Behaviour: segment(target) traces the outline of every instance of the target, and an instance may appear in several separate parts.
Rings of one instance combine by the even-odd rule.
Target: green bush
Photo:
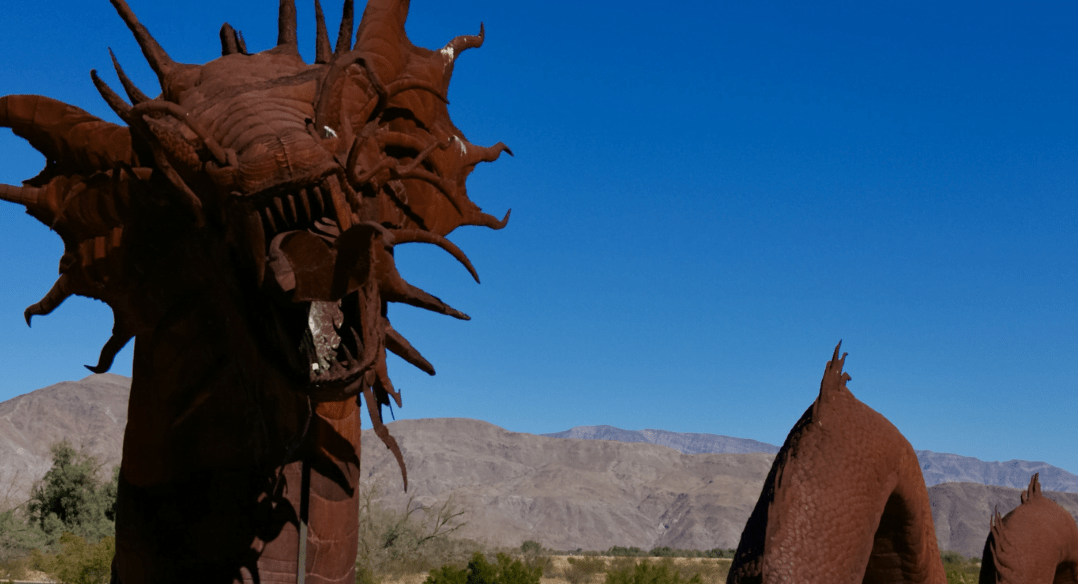
[[[103,581],[99,576],[103,573],[106,581],[112,560],[116,494],[118,483],[118,467],[113,469],[111,482],[99,477],[101,465],[95,457],[65,441],[51,444],[52,466],[42,479],[33,486],[30,500],[16,507],[0,511],[0,579],[23,579],[29,569],[40,570],[71,584]]]
[[[18,507],[0,512],[0,578],[19,580],[25,578],[26,561],[33,549],[43,548],[46,544],[46,534],[34,524],[28,523],[24,507]]]
[[[547,550],[537,541],[531,540],[526,540],[520,547],[520,552],[525,566],[534,569],[539,569],[544,576],[552,575],[554,563]]]
[[[469,570],[466,568],[460,569],[448,564],[440,568],[431,571],[423,584],[466,584],[468,580]]]
[[[503,553],[498,553],[496,557],[496,565],[489,562],[482,553],[476,552],[465,569],[458,569],[450,565],[431,571],[424,584],[539,584],[542,573],[541,569],[528,567],[518,559],[514,559]]]
[[[113,537],[107,536],[103,537],[95,544],[90,544],[85,539],[66,531],[60,538],[61,551],[57,556],[57,569],[51,574],[66,584],[104,584],[109,581],[111,573],[111,566],[115,550],[115,542]]]
[[[687,584],[702,584],[703,580],[699,574],[695,574],[687,580],[682,580],[679,572],[673,569],[672,562],[668,560],[658,564],[652,564],[648,562],[639,562],[635,566],[618,569],[613,569],[607,573],[606,584],[679,584],[683,582]]]
[[[638,547],[631,547],[613,546],[607,551],[607,555],[617,557],[640,557],[646,554]]]
[[[980,573],[980,558],[968,558],[959,552],[951,551],[941,551],[941,558],[948,584],[974,584],[979,581]]]
[[[561,576],[571,584],[583,584],[590,581],[594,576],[607,570],[607,563],[603,558],[597,557],[585,556],[583,557],[571,557],[567,558],[568,567],[562,572]]]
[[[99,478],[100,464],[96,458],[83,450],[76,450],[67,440],[51,444],[52,466],[40,482],[34,485],[27,507],[28,522],[44,532],[46,545],[54,547],[58,544],[63,533],[70,532],[93,542],[114,534],[115,505],[118,477],[118,467],[113,470],[111,482],[107,482]]]

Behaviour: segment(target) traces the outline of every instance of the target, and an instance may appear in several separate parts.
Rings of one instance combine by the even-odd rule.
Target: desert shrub
[[[504,553],[498,553],[496,557],[496,564],[491,564],[481,552],[476,552],[465,569],[458,569],[451,565],[447,565],[437,570],[432,570],[424,584],[539,584],[542,570],[528,567],[519,559],[515,559]]]
[[[538,568],[543,576],[552,576],[553,566],[553,561],[548,552],[538,541],[529,540],[522,543],[519,549],[522,561],[526,567],[534,569]]]
[[[941,551],[941,558],[948,584],[972,584],[979,581],[980,563],[980,558],[968,558],[959,552],[949,551]]]
[[[584,556],[582,557],[571,557],[567,558],[568,567],[564,569],[560,575],[571,584],[584,584],[592,580],[594,576],[603,573],[607,568],[607,564],[604,558],[589,556]]]
[[[94,542],[114,534],[115,505],[118,477],[118,468],[113,470],[111,482],[99,478],[101,465],[94,456],[81,449],[76,450],[67,440],[51,444],[52,466],[42,479],[34,485],[30,499],[26,506],[29,524],[37,527],[44,533],[46,545],[54,547],[58,544],[63,533],[69,532]]]
[[[681,549],[671,548],[667,546],[662,546],[651,549],[648,553],[638,553],[634,555],[642,556],[680,558],[732,558],[737,550],[716,548],[709,550]],[[636,550],[639,552],[638,548],[628,548],[631,550]],[[633,555],[631,554],[622,554],[625,555]]]
[[[56,557],[56,570],[50,574],[66,584],[106,584],[110,578],[112,561],[115,551],[114,537],[108,536],[103,537],[95,544],[88,543],[85,539],[66,531],[60,538],[60,551]]]
[[[680,572],[674,569],[672,561],[667,560],[657,564],[646,562],[638,562],[635,566],[618,569],[613,569],[607,573],[606,584],[679,584],[683,582],[687,584],[704,584],[700,574],[696,574],[684,581]]]
[[[431,570],[423,584],[467,584],[468,580],[469,572],[468,568],[457,568],[450,563],[440,568]]]
[[[465,512],[450,498],[443,502],[425,507],[410,499],[402,512],[386,508],[377,501],[377,489],[363,488],[360,498],[359,543],[357,562],[357,580],[365,584],[377,584],[387,577],[397,578],[404,575],[424,572],[446,564],[463,567],[474,552],[481,548],[475,541],[452,537],[466,524],[461,520]]]
[[[644,555],[644,553],[639,547],[631,547],[613,546],[607,551],[607,555],[615,557],[639,557]]]
[[[35,549],[43,548],[46,543],[46,535],[39,527],[28,522],[24,507],[17,507],[0,512],[0,578],[16,580],[25,578],[29,555]]]
[[[57,577],[62,569],[64,582],[95,582],[97,566],[104,561],[106,574],[112,558],[115,504],[119,469],[114,467],[111,482],[100,478],[101,465],[95,457],[65,441],[51,444],[52,465],[43,478],[33,486],[30,499],[24,504],[0,511],[0,577],[8,579],[25,578],[29,569],[39,570]]]

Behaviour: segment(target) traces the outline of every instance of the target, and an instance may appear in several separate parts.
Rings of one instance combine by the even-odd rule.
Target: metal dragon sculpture
[[[1002,518],[997,509],[990,518],[990,532],[985,542],[979,579],[980,584],[1021,584],[1038,582],[1064,584],[1078,583],[1078,525],[1068,511],[1042,493],[1038,474],[1033,474],[1026,491],[1020,494],[1021,504]]]
[[[13,95],[0,98],[0,126],[8,127],[47,157],[46,168],[20,186],[0,185],[0,198],[19,204],[64,239],[59,278],[42,300],[26,309],[25,318],[48,314],[73,293],[101,300],[113,309],[115,326],[92,371],[107,371],[120,348],[135,338],[132,386],[120,478],[113,582],[354,582],[361,405],[364,401],[377,434],[398,459],[407,486],[401,451],[382,423],[381,406],[402,402],[387,373],[386,350],[432,375],[434,367],[388,322],[387,302],[405,303],[461,319],[469,317],[403,280],[394,264],[394,247],[411,241],[437,245],[461,262],[478,282],[474,267],[446,235],[462,224],[500,229],[507,223],[481,211],[466,195],[465,179],[477,164],[497,159],[506,146],[481,147],[470,143],[449,119],[446,96],[455,60],[462,51],[482,45],[484,36],[459,36],[436,52],[414,46],[405,35],[408,0],[370,0],[353,40],[353,1],[345,0],[339,33],[332,45],[316,0],[316,61],[309,65],[298,54],[294,1],[280,0],[278,45],[256,54],[248,51],[242,35],[226,24],[220,30],[222,57],[200,66],[173,61],[122,0],[111,0],[160,81],[161,95],[152,99],[131,82],[113,58],[127,101],[91,72],[92,82],[126,126],[105,122],[76,107],[41,96]]]
[[[846,355],[839,356],[840,343],[826,367],[817,398],[790,431],[764,483],[762,492],[742,534],[727,580],[729,584],[770,583],[892,583],[947,584],[937,544],[927,490],[914,449],[894,425],[856,398],[845,385],[851,377],[842,371]]]

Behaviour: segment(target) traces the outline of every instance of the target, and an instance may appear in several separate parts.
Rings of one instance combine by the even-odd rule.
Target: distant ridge
[[[642,547],[666,546],[702,549],[735,547],[778,447],[757,441],[706,434],[687,434],[656,430],[629,431],[607,426],[583,427],[545,437],[512,432],[472,419],[442,419],[395,421],[389,428],[400,445],[408,466],[410,489],[403,493],[397,462],[371,430],[364,430],[361,471],[366,488],[374,489],[382,503],[399,510],[414,496],[415,504],[437,504],[450,496],[467,511],[468,535],[510,546],[531,539],[557,549],[606,549],[613,545]],[[49,467],[48,444],[63,438],[88,448],[104,461],[104,472],[119,461],[130,379],[106,374],[51,386],[0,403],[0,501],[9,506],[26,500],[30,487]],[[1032,472],[1040,472],[1046,495],[1078,514],[1078,477],[1040,461],[985,462],[965,456],[918,451],[930,496],[939,547],[979,556],[987,533],[988,517],[997,506],[1002,514],[1016,506]]]
[[[1046,462],[1015,460],[1001,462],[980,460],[975,458],[926,450],[916,451],[927,487],[953,482],[968,482],[986,485],[1025,489],[1032,473],[1039,473],[1042,489],[1059,492],[1078,493],[1078,476]],[[702,433],[680,433],[654,429],[626,430],[606,425],[578,426],[562,432],[541,434],[546,437],[603,440],[634,443],[647,443],[665,446],[686,454],[725,453],[777,453],[780,447],[754,440]]]
[[[780,447],[754,440],[704,433],[682,433],[653,429],[635,431],[621,429],[606,425],[578,426],[562,432],[541,434],[543,436],[557,438],[611,440],[620,442],[639,443],[647,443],[665,446],[686,454],[721,453],[761,453],[776,454]]]
[[[938,453],[926,450],[917,450],[916,452],[927,486],[953,482],[970,482],[988,485],[1024,489],[1028,486],[1030,476],[1034,473],[1040,473],[1039,481],[1044,490],[1060,492],[1078,493],[1078,476],[1062,469],[1040,461],[1011,460],[1002,462],[990,461],[982,461],[978,459],[954,454]]]

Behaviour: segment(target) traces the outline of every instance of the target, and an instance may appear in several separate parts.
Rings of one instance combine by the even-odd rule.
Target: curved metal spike
[[[409,341],[387,323],[385,327],[385,345],[388,350],[395,354],[414,366],[431,376],[435,375],[435,370],[432,364],[426,359],[411,345]]]
[[[397,274],[393,274],[387,278],[380,279],[380,289],[386,293],[382,296],[389,301],[407,304],[454,317],[461,320],[470,320],[470,316],[451,307],[438,298],[410,284]]]
[[[104,121],[77,107],[39,95],[7,95],[0,98],[0,127],[8,127],[18,136],[26,140],[49,160],[51,168],[60,172],[109,170],[117,163],[133,164],[136,160],[130,146],[130,131],[127,127]]]
[[[37,208],[40,204],[40,199],[43,189],[32,187],[22,187],[4,184],[0,184],[0,200],[16,203],[31,208]]]
[[[176,64],[139,21],[124,0],[110,0],[120,16],[133,34],[150,66],[157,75],[164,88],[166,77],[176,69]]]
[[[334,53],[338,55],[345,53],[351,50],[353,27],[354,29],[354,5],[353,0],[345,0],[343,10],[342,19],[340,25]]]
[[[428,231],[419,229],[404,229],[392,231],[394,245],[406,243],[417,242],[427,243],[436,245],[450,254],[467,269],[477,283],[480,283],[479,277],[471,262],[460,248],[444,237]]]
[[[114,328],[113,334],[102,348],[97,366],[84,365],[87,369],[94,373],[99,374],[107,372],[111,367],[116,356],[121,349],[129,342],[133,335],[118,325]]]
[[[27,325],[31,327],[31,320],[33,316],[42,316],[47,315],[57,308],[62,302],[72,295],[71,286],[71,278],[66,274],[62,274],[57,280],[52,287],[41,300],[25,309],[24,316]]]
[[[103,98],[113,111],[122,119],[126,119],[127,115],[132,108],[102,80],[100,78],[95,70],[91,70],[91,77],[94,84]]]
[[[485,38],[485,28],[483,23],[481,23],[480,30],[478,35],[464,35],[458,36],[451,40],[441,51],[451,62],[455,60],[459,54],[465,50],[481,47]]]
[[[292,47],[298,51],[297,28],[296,9],[294,0],[280,0],[279,7],[279,17],[278,26],[279,28],[277,46],[288,46]]]
[[[0,200],[16,203],[25,206],[27,213],[47,226],[52,227],[56,219],[57,211],[60,205],[59,197],[55,196],[55,191],[51,191],[54,196],[50,196],[50,190],[46,188],[41,188],[26,186],[21,187],[4,184],[0,184]]]
[[[503,151],[513,157],[514,155],[510,148],[502,142],[499,142],[493,146],[487,147],[477,146],[469,143],[465,148],[466,151],[464,159],[464,164],[475,165],[481,162],[492,162],[497,160]]]
[[[116,72],[119,79],[133,105],[148,101],[151,99],[141,91],[126,75],[111,48],[108,49]]]
[[[394,387],[388,374],[388,370],[383,353],[383,358],[378,360],[374,365],[375,379],[375,387],[378,392],[392,397],[398,408],[403,407],[400,394]],[[380,399],[378,401],[382,403],[387,403],[388,399],[384,401]]]
[[[489,214],[480,212],[474,217],[468,217],[463,224],[467,225],[487,227],[494,230],[500,230],[507,226],[512,209],[508,209],[504,217],[500,220]]]
[[[407,471],[400,448],[394,437],[390,435],[382,420],[380,406],[377,401],[370,386],[364,383],[364,388],[362,392],[367,405],[368,413],[372,423],[373,428],[376,434],[393,454],[401,471],[405,492],[407,489]]]
[[[389,169],[392,180],[409,179],[414,179],[423,181],[435,187],[451,204],[457,212],[463,216],[465,215],[462,204],[458,199],[455,186],[449,181],[423,169],[414,169],[409,172],[401,172],[395,167],[390,167]],[[464,197],[468,204],[474,205],[471,201]]]
[[[321,64],[328,63],[332,57],[332,49],[329,42],[324,16],[319,0],[315,0],[316,39],[316,55],[315,62]]]

